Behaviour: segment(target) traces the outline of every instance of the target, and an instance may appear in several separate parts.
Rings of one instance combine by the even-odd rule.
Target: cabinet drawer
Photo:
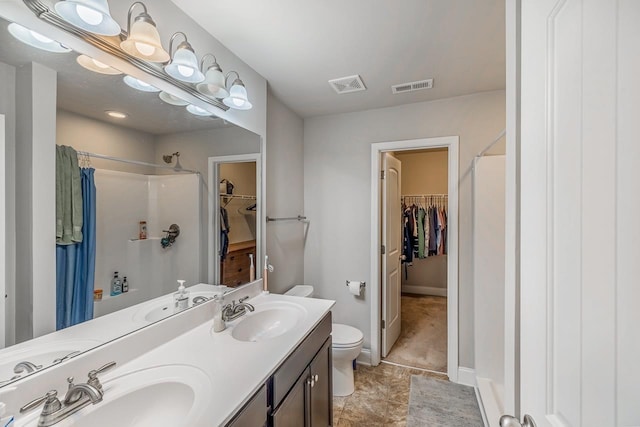
[[[329,312],[320,322],[303,342],[287,359],[275,373],[272,378],[271,386],[273,399],[273,408],[277,409],[282,400],[293,386],[314,356],[321,348],[330,335],[332,327],[331,318],[331,312]]]
[[[226,427],[261,427],[266,425],[268,415],[267,392],[266,385],[263,385],[260,389],[243,408],[239,413]]]

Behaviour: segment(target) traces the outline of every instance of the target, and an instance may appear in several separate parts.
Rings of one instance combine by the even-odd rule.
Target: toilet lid
[[[335,347],[343,347],[358,344],[362,341],[364,336],[362,332],[356,328],[347,325],[334,323],[332,325],[332,345]]]

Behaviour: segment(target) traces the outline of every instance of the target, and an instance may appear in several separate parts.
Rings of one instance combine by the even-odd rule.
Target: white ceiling
[[[302,117],[369,109],[450,97],[505,88],[505,0],[324,0],[320,1],[296,0],[248,0],[232,1],[171,0],[222,43],[267,79],[274,94]],[[328,84],[327,80],[360,73],[368,91],[337,95]],[[396,95],[391,94],[391,85],[434,77],[434,89]]]

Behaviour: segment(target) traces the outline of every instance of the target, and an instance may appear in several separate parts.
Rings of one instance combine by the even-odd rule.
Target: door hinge
[[[385,178],[385,172],[383,169],[381,172],[381,179],[384,180]]]
[[[381,323],[382,329],[385,329],[386,327],[386,321],[384,320],[383,319]]]
[[[384,254],[386,253],[386,249],[385,245],[381,245],[381,254],[385,255]]]

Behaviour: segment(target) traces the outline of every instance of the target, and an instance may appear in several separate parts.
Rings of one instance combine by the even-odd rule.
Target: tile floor
[[[405,426],[408,407],[411,375],[423,375],[447,380],[445,375],[434,374],[418,370],[381,363],[376,367],[370,367],[359,365],[355,373],[355,391],[350,397],[333,397],[334,411],[334,427],[350,427]]]

